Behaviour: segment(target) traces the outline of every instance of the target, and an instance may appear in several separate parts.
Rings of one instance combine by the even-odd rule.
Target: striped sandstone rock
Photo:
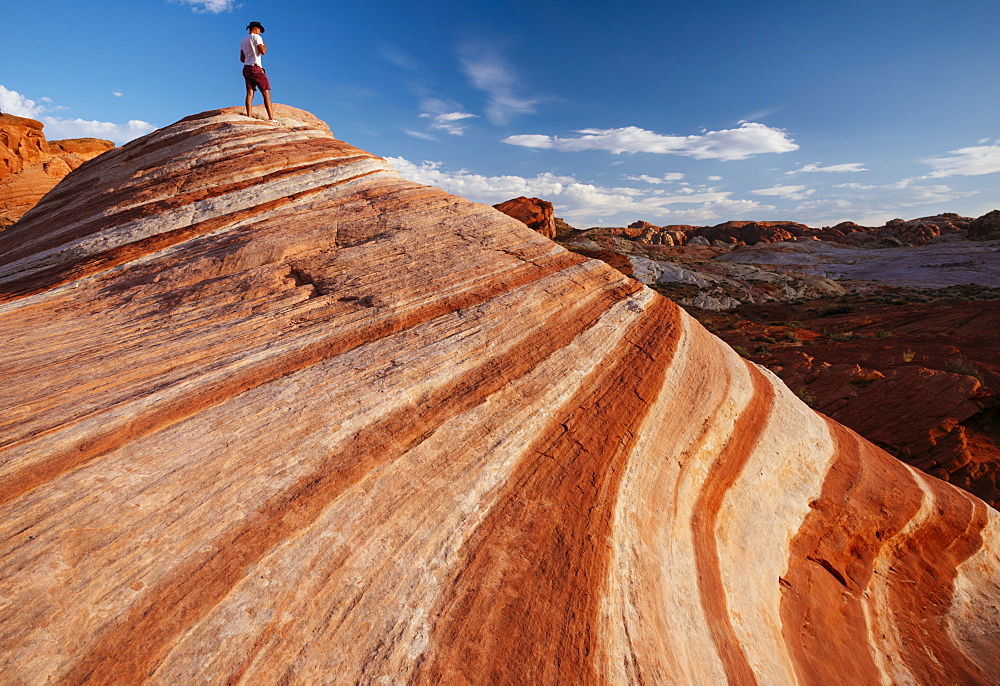
[[[385,161],[332,138],[327,127],[307,113],[279,106],[279,127],[225,109],[198,114],[106,154],[68,176],[32,213],[0,236],[0,446],[0,671],[7,683],[821,684],[1000,683],[1000,517],[977,499],[897,462],[855,434],[809,410],[771,374],[743,360],[675,305],[602,263],[572,254],[501,212],[402,179]]]
[[[87,138],[45,141],[42,123],[31,119],[0,113],[0,229],[17,220],[29,210],[68,173],[85,162],[115,147],[111,141]]]

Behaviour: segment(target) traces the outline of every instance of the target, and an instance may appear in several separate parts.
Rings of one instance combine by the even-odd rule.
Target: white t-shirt
[[[262,37],[258,34],[251,33],[242,39],[241,44],[241,49],[244,55],[244,64],[252,66],[262,66],[262,56],[259,52],[259,46],[264,43]]]

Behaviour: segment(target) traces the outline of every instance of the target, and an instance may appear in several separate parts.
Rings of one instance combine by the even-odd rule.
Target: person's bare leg
[[[263,95],[265,107],[268,115],[268,119],[273,121],[274,117],[272,111],[271,103],[270,90],[264,90]]]
[[[246,114],[248,117],[252,117],[252,101],[254,92],[253,89],[248,88],[246,92],[246,97],[245,101],[246,109]]]

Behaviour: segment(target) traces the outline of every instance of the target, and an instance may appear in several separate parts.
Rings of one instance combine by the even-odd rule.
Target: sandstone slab
[[[197,114],[112,151],[69,175],[20,222],[0,236],[0,398],[0,636],[0,672],[16,683],[307,683],[640,684],[997,683],[1000,517],[980,500],[900,463],[856,434],[810,410],[773,375],[745,361],[672,303],[601,262],[574,255],[500,211],[403,180],[384,160],[332,138],[312,117],[278,106],[279,126],[245,117],[235,108]]]

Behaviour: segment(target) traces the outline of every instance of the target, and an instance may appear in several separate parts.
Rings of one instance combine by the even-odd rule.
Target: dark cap
[[[248,30],[255,28],[259,28],[262,34],[265,30],[261,23],[256,21],[252,21],[246,28]]]

